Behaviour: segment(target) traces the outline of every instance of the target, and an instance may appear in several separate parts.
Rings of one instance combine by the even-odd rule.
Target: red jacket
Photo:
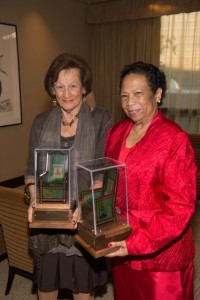
[[[163,117],[161,111],[159,111],[150,125],[145,135],[130,151],[125,160],[127,168],[127,174],[129,213],[129,221],[132,227],[132,234],[127,238],[126,242],[128,250],[130,256],[126,257],[126,262],[131,268],[145,271],[174,271],[185,267],[194,259],[194,244],[190,225],[190,221],[195,209],[197,170],[193,148],[186,133],[175,123]],[[133,125],[132,121],[128,119],[113,126],[110,130],[107,138],[106,149],[106,156],[118,160],[123,143],[131,129]],[[125,214],[125,208],[124,201],[117,200],[116,206]],[[122,199],[123,187],[119,185],[118,192],[118,199]]]

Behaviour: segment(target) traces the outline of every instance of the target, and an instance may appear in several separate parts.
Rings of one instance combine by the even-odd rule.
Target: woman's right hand
[[[32,222],[33,210],[33,206],[31,203],[28,208],[28,222],[31,223]]]
[[[34,185],[30,185],[32,186],[29,186],[30,200],[30,201],[28,209],[28,222],[31,223],[33,218],[33,210],[35,199],[35,189]]]

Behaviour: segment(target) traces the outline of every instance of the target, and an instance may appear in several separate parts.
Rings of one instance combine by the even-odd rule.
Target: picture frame
[[[0,127],[4,126],[8,126],[22,124],[21,96],[20,82],[19,61],[18,49],[17,30],[17,26],[12,24],[0,23]]]

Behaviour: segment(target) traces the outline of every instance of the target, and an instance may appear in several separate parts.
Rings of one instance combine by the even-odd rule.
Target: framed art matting
[[[19,69],[18,47],[17,38],[17,29],[15,25],[0,23],[0,126],[6,126],[20,124],[22,123],[21,108],[20,80]]]

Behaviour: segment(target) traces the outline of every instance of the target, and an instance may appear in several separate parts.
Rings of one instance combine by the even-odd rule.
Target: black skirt
[[[39,263],[36,264],[37,266],[34,273],[34,281],[37,285],[38,289],[43,292],[50,292],[56,290],[63,289],[67,289],[75,293],[89,293],[94,292],[97,287],[104,285],[107,281],[107,276],[106,261],[104,258],[100,258],[96,259],[87,253],[85,253],[83,257],[77,255],[67,256],[63,253],[48,253],[38,257]]]

